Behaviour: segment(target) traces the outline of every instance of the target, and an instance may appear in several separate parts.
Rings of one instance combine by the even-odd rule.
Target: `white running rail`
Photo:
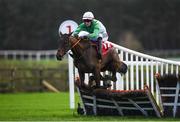
[[[0,50],[0,58],[7,59],[13,59],[17,60],[15,59],[23,60],[30,59],[34,60],[49,59],[54,59],[56,58],[56,54],[57,50],[37,50],[39,51],[35,50]]]

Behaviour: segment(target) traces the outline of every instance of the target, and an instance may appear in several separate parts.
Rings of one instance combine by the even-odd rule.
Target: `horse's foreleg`
[[[96,84],[96,87],[100,87],[100,80],[101,74],[100,73],[100,69],[95,69],[94,75]]]
[[[84,81],[85,77],[85,74],[84,73],[79,71],[80,80],[81,84],[81,87],[84,87],[85,85]]]

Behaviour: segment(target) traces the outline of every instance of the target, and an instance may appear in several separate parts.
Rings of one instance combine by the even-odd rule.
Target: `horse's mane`
[[[75,37],[71,36],[70,38],[75,38],[73,39],[79,40],[80,38],[80,42],[79,43],[88,45],[89,46],[96,46],[96,44],[89,39],[87,38]]]

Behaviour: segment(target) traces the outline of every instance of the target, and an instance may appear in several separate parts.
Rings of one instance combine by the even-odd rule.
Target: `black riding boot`
[[[102,60],[102,38],[100,36],[97,41],[98,41],[98,59],[101,60]]]

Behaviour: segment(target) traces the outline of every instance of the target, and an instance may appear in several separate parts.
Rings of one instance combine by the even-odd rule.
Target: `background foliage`
[[[58,31],[59,25],[65,20],[70,19],[75,20],[79,24],[81,21],[82,14],[86,11],[92,11],[97,19],[101,20],[106,26],[110,37],[110,41],[120,44],[126,44],[122,41],[128,41],[127,37],[127,33],[133,34],[134,38],[130,39],[133,41],[136,40],[141,49],[149,50],[158,49],[180,49],[180,18],[179,14],[180,10],[180,0],[152,0],[148,1],[142,0],[79,0],[38,0],[34,1],[30,0],[0,0],[0,49],[27,49],[25,50],[34,49],[38,50],[45,49],[57,49]]]

